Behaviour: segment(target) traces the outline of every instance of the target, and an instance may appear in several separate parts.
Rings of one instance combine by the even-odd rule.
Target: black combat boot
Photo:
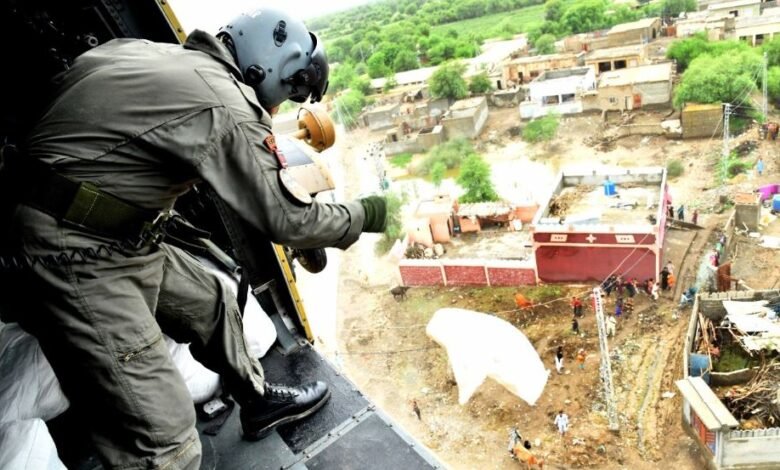
[[[314,413],[323,406],[330,396],[330,392],[326,383],[318,381],[295,387],[265,383],[264,396],[241,405],[240,416],[243,432],[243,439],[251,441],[255,441],[263,438],[277,426],[302,419]]]

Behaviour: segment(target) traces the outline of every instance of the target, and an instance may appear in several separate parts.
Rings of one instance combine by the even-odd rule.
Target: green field
[[[431,28],[432,32],[444,32],[450,29],[455,29],[461,36],[472,34],[486,38],[502,37],[526,31],[535,24],[541,24],[544,20],[544,5],[536,5],[512,11],[498,13],[452,23],[438,25]]]

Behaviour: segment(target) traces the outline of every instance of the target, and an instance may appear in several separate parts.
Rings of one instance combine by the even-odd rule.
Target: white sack
[[[244,333],[249,351],[250,355],[256,358],[263,357],[276,340],[276,330],[274,325],[268,316],[262,309],[256,298],[251,293],[248,297],[243,316],[243,321]],[[206,258],[199,258],[206,268],[218,276],[230,289],[233,294],[237,296],[238,286],[236,279],[220,270],[213,262]]]
[[[43,420],[39,419],[31,419],[20,421],[14,421],[0,424],[0,469],[9,470],[67,470],[59,458],[56,447]]]
[[[536,351],[523,333],[509,323],[495,316],[462,309],[445,308],[437,310],[426,327],[426,334],[446,349],[459,387],[459,404],[464,405],[476,390],[484,381],[486,377],[490,377],[529,404],[534,405],[544,390],[549,374]]]
[[[213,397],[219,389],[220,385],[220,378],[218,374],[210,370],[194,359],[189,349],[189,345],[177,343],[169,337],[164,336],[169,351],[173,361],[183,378],[189,392],[194,403],[201,403],[206,401]]]
[[[69,404],[49,363],[41,350],[37,339],[27,333],[17,324],[0,324],[0,423],[35,418],[46,420],[52,419],[66,410]]]

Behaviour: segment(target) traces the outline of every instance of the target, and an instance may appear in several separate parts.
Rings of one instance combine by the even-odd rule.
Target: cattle
[[[396,286],[390,290],[390,292],[393,296],[396,301],[406,300],[406,293],[410,287],[406,286]]]

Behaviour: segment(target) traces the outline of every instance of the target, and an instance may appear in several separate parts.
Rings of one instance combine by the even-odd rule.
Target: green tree
[[[328,90],[329,93],[334,94],[348,87],[351,81],[354,80],[355,74],[355,70],[351,63],[343,63],[336,66],[330,74],[329,78],[330,82]]]
[[[581,0],[568,8],[563,15],[561,21],[568,29],[574,33],[580,33],[594,31],[603,28],[608,25],[608,20],[606,16],[606,9],[607,5],[604,0]]]
[[[550,34],[543,34],[534,42],[534,46],[538,55],[551,54],[556,51],[555,44],[556,37]]]
[[[780,66],[780,35],[779,35],[766,42],[762,43],[762,51],[767,53],[767,58],[769,66]]]
[[[491,180],[491,168],[479,155],[473,154],[465,158],[461,167],[457,182],[466,192],[460,197],[460,201],[466,203],[485,202],[498,200],[498,196]]]
[[[386,200],[387,216],[387,223],[386,228],[376,246],[376,252],[379,254],[385,254],[391,249],[397,240],[403,237],[404,233],[401,214],[401,210],[406,199],[400,195],[393,192],[386,192],[384,195]]]
[[[359,115],[366,103],[365,96],[357,90],[350,90],[340,95],[335,101],[335,107],[336,111],[335,115],[336,121],[342,124],[346,127],[351,128],[355,126]]]
[[[768,94],[771,100],[777,105],[780,101],[780,66],[774,66],[769,68],[768,72],[767,83]]]
[[[370,93],[371,85],[371,80],[364,76],[356,76],[350,81],[349,86],[351,88],[360,91],[363,95],[367,95]]]
[[[679,71],[683,71],[687,69],[694,60],[701,55],[708,54],[712,56],[731,55],[737,54],[741,52],[753,52],[754,50],[743,41],[732,40],[726,41],[709,42],[704,33],[699,33],[695,35],[685,39],[673,42],[667,51],[667,57],[675,60]]]
[[[547,0],[544,5],[545,15],[545,21],[559,22],[565,10],[565,8],[562,0]]]
[[[431,169],[430,174],[431,181],[432,181],[436,188],[439,188],[444,178],[447,169],[445,164],[441,161],[437,161]]]
[[[447,98],[451,100],[455,100],[463,98],[467,95],[467,85],[463,77],[466,68],[465,64],[456,61],[447,63],[442,65],[434,72],[429,81],[431,95],[436,98]]]
[[[397,80],[394,74],[386,79],[385,83],[383,87],[383,91],[386,93],[395,88],[398,84]]]
[[[414,51],[406,49],[399,52],[394,59],[392,67],[393,71],[398,72],[415,69],[419,68],[419,62],[416,54]]]
[[[492,84],[486,72],[481,72],[471,77],[469,83],[468,87],[469,91],[473,94],[481,94],[489,92],[492,88]]]
[[[665,16],[672,16],[676,17],[683,12],[697,11],[697,4],[696,0],[663,0],[661,4],[662,14]]]
[[[763,60],[751,50],[715,56],[705,54],[695,58],[684,74],[674,96],[674,106],[681,107],[685,102],[708,103],[718,103],[725,102],[737,105],[750,102],[749,96],[756,88],[756,80],[760,75]]]
[[[367,61],[368,75],[372,78],[379,78],[384,77],[391,72],[390,68],[386,64],[386,55],[382,52],[377,52],[372,54]]]
[[[533,143],[552,140],[555,136],[559,125],[559,117],[553,113],[533,120],[529,122],[522,131],[522,138],[528,142]]]

